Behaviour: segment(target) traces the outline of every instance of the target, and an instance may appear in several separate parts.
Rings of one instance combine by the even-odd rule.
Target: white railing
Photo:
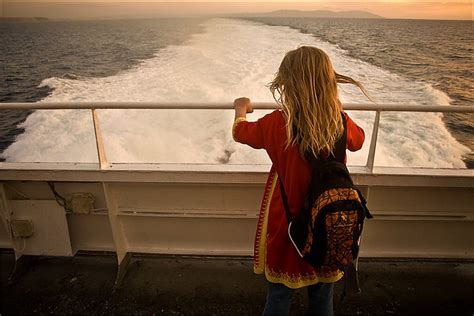
[[[253,247],[253,239],[259,206],[266,178],[266,172],[256,169],[242,171],[229,165],[216,165],[211,168],[193,170],[194,166],[179,165],[168,168],[162,165],[142,169],[128,163],[124,168],[107,162],[98,119],[99,109],[201,109],[230,110],[234,106],[230,103],[213,104],[195,103],[81,103],[66,102],[62,103],[20,103],[0,104],[0,116],[2,109],[86,109],[92,112],[101,170],[79,167],[55,168],[45,163],[32,167],[21,165],[17,168],[8,163],[0,163],[0,220],[31,219],[37,233],[25,241],[22,252],[15,249],[16,258],[25,255],[74,255],[76,251],[116,251],[119,266],[116,284],[122,279],[132,253],[199,255],[251,256]],[[474,188],[474,173],[470,170],[454,170],[459,172],[420,172],[416,170],[391,170],[384,172],[373,166],[381,112],[396,111],[425,112],[455,112],[474,113],[474,107],[386,105],[365,105],[345,104],[344,109],[376,112],[366,170],[353,173],[355,182],[364,193],[375,218],[367,223],[361,248],[362,257],[435,258],[474,259],[474,210],[471,205]],[[52,196],[45,181],[56,183],[56,189],[65,196],[88,193],[95,197],[95,203],[89,211],[73,209],[66,213]],[[0,225],[0,247],[11,248],[18,240],[7,233],[10,228],[6,225],[5,232]],[[277,106],[273,103],[254,103],[254,109],[272,110]]]
[[[109,165],[105,153],[105,148],[99,123],[97,109],[155,109],[198,110],[229,110],[233,109],[233,103],[190,103],[176,102],[168,103],[146,102],[40,102],[36,103],[0,103],[0,110],[14,109],[43,110],[70,110],[87,109],[91,110],[94,127],[96,144],[99,162],[101,171],[109,169]],[[381,112],[430,112],[453,113],[474,113],[474,106],[465,106],[413,105],[381,104],[344,104],[344,110],[371,111],[375,112],[375,116],[366,167],[368,172],[372,173],[374,167],[375,153],[377,141],[380,118]],[[266,102],[253,103],[254,110],[271,110],[277,107],[276,103]]]

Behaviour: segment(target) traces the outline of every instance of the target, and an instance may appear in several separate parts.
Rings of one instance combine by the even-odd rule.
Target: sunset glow
[[[49,18],[83,18],[143,17],[162,16],[171,15],[192,16],[196,15],[258,13],[279,10],[326,10],[339,11],[362,10],[387,18],[408,19],[435,19],[472,20],[473,12],[473,0],[467,1],[445,1],[441,2],[400,0],[394,1],[387,1],[383,0],[367,2],[355,1],[336,2],[322,1],[301,1],[297,2],[277,1],[262,1],[258,2],[248,1],[210,1],[206,2],[194,1],[183,2],[175,1],[149,1],[141,0],[133,2],[128,1],[104,0],[99,1],[87,0],[72,1],[66,0],[54,0],[49,1],[6,1],[0,7],[0,13],[2,17],[30,17],[41,16]]]

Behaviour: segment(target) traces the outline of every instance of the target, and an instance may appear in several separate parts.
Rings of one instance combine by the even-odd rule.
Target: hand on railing
[[[251,103],[250,99],[245,97],[241,97],[234,100],[235,118],[235,119],[240,118],[244,118],[246,117],[246,113],[252,113],[253,111],[252,103]]]

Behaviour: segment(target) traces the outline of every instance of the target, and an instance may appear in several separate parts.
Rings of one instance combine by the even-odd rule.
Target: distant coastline
[[[271,17],[294,18],[350,18],[373,19],[385,19],[385,17],[371,13],[367,11],[354,10],[350,11],[341,11],[317,10],[308,11],[294,10],[278,10],[274,11],[262,13],[258,13],[238,14],[239,16],[256,17]]]
[[[0,17],[0,21],[5,22],[5,21],[7,22],[11,21],[12,22],[31,21],[48,21],[51,19],[44,17]]]

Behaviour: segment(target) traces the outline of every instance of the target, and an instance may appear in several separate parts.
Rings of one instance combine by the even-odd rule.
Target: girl
[[[317,315],[333,315],[333,284],[341,278],[342,274],[339,270],[315,269],[298,255],[287,234],[288,225],[279,187],[278,174],[285,188],[290,211],[294,217],[301,208],[310,182],[311,166],[305,157],[309,153],[321,159],[327,158],[333,151],[333,147],[344,131],[342,115],[345,115],[347,136],[346,148],[352,151],[360,149],[364,141],[364,132],[343,112],[338,96],[337,83],[351,83],[356,85],[367,95],[361,84],[348,77],[337,74],[334,70],[328,56],[319,48],[303,46],[286,54],[274,79],[270,84],[270,89],[280,108],[255,122],[246,122],[246,113],[253,113],[251,101],[247,98],[239,98],[234,101],[235,119],[232,132],[235,141],[249,145],[256,149],[265,149],[273,163],[268,177],[260,210],[254,248],[254,272],[258,274],[264,273],[268,282],[268,294],[263,315],[287,315],[289,311],[293,289],[308,287],[309,303],[309,313]]]

